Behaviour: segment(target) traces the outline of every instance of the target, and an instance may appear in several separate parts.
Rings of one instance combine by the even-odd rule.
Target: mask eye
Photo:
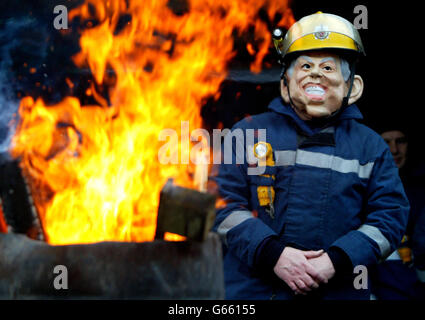
[[[330,66],[325,66],[322,68],[326,71],[331,71],[334,69]]]
[[[305,64],[302,64],[301,68],[305,70],[307,70],[311,68],[311,66],[307,63],[303,63]]]

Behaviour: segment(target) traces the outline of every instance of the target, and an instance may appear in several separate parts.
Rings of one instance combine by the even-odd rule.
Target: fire
[[[241,34],[253,27],[253,41],[249,45],[249,53],[255,56],[251,71],[260,71],[262,61],[270,45],[270,30],[258,14],[260,10],[266,11],[271,21],[279,11],[282,17],[277,25],[288,28],[294,21],[287,2],[282,0],[192,0],[188,1],[154,0],[135,1],[115,0],[87,0],[83,5],[70,12],[70,19],[95,20],[99,23],[83,31],[80,38],[81,51],[72,58],[78,67],[89,67],[97,84],[108,85],[108,99],[97,93],[95,84],[87,91],[96,98],[97,106],[82,106],[76,97],[68,97],[56,105],[48,106],[41,100],[28,97],[22,99],[19,110],[20,120],[11,148],[11,155],[19,158],[29,181],[48,241],[53,244],[88,243],[102,241],[149,241],[153,239],[160,191],[168,178],[174,177],[176,183],[189,187],[194,187],[192,176],[206,176],[187,165],[160,165],[158,150],[165,143],[158,140],[159,132],[165,128],[174,129],[179,135],[181,121],[189,121],[191,129],[203,127],[199,111],[205,97],[217,95],[221,82],[225,79],[227,63],[234,56],[233,37],[235,32]],[[179,154],[189,151],[179,145]],[[178,5],[180,9],[176,14],[171,8]],[[126,23],[121,22],[124,16],[131,17]]]

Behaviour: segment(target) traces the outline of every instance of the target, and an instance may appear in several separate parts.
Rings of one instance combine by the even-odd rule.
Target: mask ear
[[[362,96],[364,85],[363,79],[359,75],[355,75],[353,80],[353,84],[352,89],[348,103],[348,105],[350,105],[354,103]]]
[[[290,102],[289,96],[288,89],[283,78],[282,78],[280,83],[280,87],[281,95],[285,103],[289,104]]]

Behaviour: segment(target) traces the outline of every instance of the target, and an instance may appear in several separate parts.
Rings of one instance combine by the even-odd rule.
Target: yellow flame
[[[180,137],[180,121],[189,121],[191,129],[200,128],[202,123],[199,111],[204,98],[218,93],[220,84],[225,78],[228,61],[234,56],[233,37],[235,30],[241,34],[253,25],[256,45],[249,48],[256,58],[250,68],[257,72],[270,45],[270,32],[257,13],[264,7],[272,19],[278,11],[283,13],[280,25],[288,26],[294,21],[286,1],[248,0],[192,0],[187,2],[187,10],[177,15],[170,9],[170,0],[127,1],[123,0],[87,0],[84,4],[70,12],[70,18],[92,19],[100,23],[83,31],[80,40],[81,51],[73,58],[77,66],[90,68],[96,83],[109,85],[109,102],[97,92],[94,84],[88,91],[99,103],[95,106],[82,106],[76,97],[68,97],[56,105],[48,106],[41,100],[28,97],[22,99],[19,112],[20,121],[11,150],[12,155],[21,159],[22,166],[31,183],[31,189],[50,244],[88,243],[107,240],[124,241],[151,241],[154,236],[159,193],[168,178],[172,177],[182,186],[193,187],[192,174],[187,165],[162,165],[158,160],[158,150],[164,142],[158,141],[159,132],[166,128],[175,130]],[[206,166],[197,168],[198,188],[205,190]],[[132,17],[124,27],[118,23],[124,14]],[[179,144],[179,154],[189,152]]]

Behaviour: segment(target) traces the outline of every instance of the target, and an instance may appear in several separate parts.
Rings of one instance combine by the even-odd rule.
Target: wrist
[[[337,273],[339,274],[346,273],[351,273],[353,269],[353,267],[350,259],[346,253],[341,249],[337,247],[333,247],[329,248],[327,252],[326,252],[330,259],[336,274]]]
[[[256,258],[255,268],[260,271],[264,271],[266,272],[273,271],[275,266],[277,263],[285,247],[285,245],[275,237],[269,237],[263,241],[259,248],[259,252],[257,253]]]

